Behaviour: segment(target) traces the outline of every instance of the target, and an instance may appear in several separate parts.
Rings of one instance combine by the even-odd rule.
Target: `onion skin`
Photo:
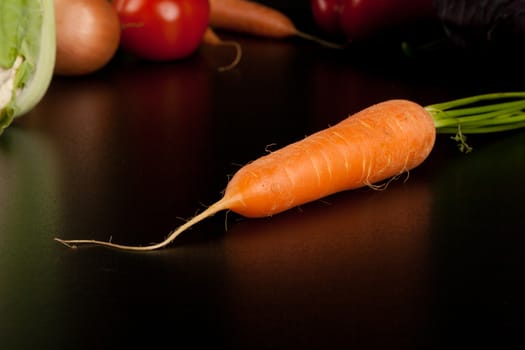
[[[90,74],[100,69],[108,63],[114,55],[119,45],[121,28],[118,16],[111,3],[106,0],[54,0],[55,10],[57,51],[54,72],[58,75],[74,76]]]

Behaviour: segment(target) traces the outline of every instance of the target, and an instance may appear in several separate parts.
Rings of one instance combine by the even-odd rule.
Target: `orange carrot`
[[[131,250],[152,250],[166,246],[184,231],[198,222],[222,210],[230,210],[247,217],[267,217],[338,192],[366,186],[377,188],[377,183],[409,171],[423,162],[432,150],[437,132],[456,133],[456,138],[465,146],[463,133],[478,133],[499,131],[525,127],[525,92],[481,95],[423,107],[416,103],[405,100],[389,100],[369,107],[345,119],[337,124],[266,155],[242,167],[229,182],[222,198],[175,230],[162,242],[146,246],[131,246],[93,240],[56,240],[70,247],[87,243]],[[519,100],[479,106],[480,101],[510,98]],[[476,107],[462,107],[473,102]]]
[[[328,42],[316,37],[298,30],[290,18],[283,13],[271,7],[249,0],[210,0],[210,16],[209,23],[212,28],[220,29],[262,37],[280,39],[296,36],[309,40],[315,41],[325,46],[341,48],[341,45]]]
[[[394,100],[373,106],[358,113],[331,127],[262,157],[240,169],[229,182],[223,198],[177,229],[163,242],[157,245],[141,247],[127,247],[114,244],[91,241],[61,241],[68,244],[98,243],[120,248],[143,250],[159,248],[169,243],[180,233],[197,222],[219,211],[228,209],[247,217],[263,217],[273,215],[291,208],[323,197],[336,192],[368,185],[407,171],[418,165],[426,158],[433,146],[435,137],[435,130],[432,118],[421,106],[408,101]]]
[[[201,43],[214,46],[233,46],[236,52],[235,56],[231,63],[225,66],[222,66],[217,69],[220,71],[226,71],[231,69],[235,67],[240,62],[242,54],[242,49],[239,43],[232,41],[225,41],[220,38],[214,31],[211,27],[208,27],[205,32]]]

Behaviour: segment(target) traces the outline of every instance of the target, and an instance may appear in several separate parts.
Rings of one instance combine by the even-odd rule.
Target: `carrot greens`
[[[433,116],[437,133],[448,134],[455,134],[452,138],[459,142],[460,151],[469,152],[473,149],[466,144],[466,138],[465,134],[475,134],[490,133],[511,130],[525,127],[525,92],[503,92],[478,95],[430,105],[424,108]]]

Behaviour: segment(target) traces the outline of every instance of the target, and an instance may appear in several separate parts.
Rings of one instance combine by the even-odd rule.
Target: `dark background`
[[[55,77],[44,99],[33,111],[17,120],[0,138],[0,346],[4,349],[109,349],[114,347],[256,349],[418,349],[489,346],[501,349],[520,346],[525,325],[524,290],[525,246],[523,204],[525,193],[525,131],[468,137],[474,152],[462,155],[448,135],[439,135],[431,156],[405,179],[392,182],[385,191],[363,189],[341,193],[269,218],[245,219],[233,213],[220,213],[194,227],[165,249],[147,253],[132,253],[97,247],[67,249],[52,238],[91,238],[138,245],[159,241],[182,222],[219,198],[230,176],[243,164],[265,153],[266,146],[279,147],[332,124],[373,103],[392,98],[407,98],[425,105],[480,93],[523,90],[523,68],[514,56],[472,55],[443,47],[438,54],[407,57],[400,49],[401,40],[413,40],[414,31],[389,37],[340,50],[328,49],[300,39],[271,40],[220,33],[241,43],[244,57],[237,68],[221,74],[215,69],[231,59],[232,52],[226,48],[203,48],[186,60],[161,64],[138,61],[120,52],[104,70],[81,78]],[[270,2],[295,16],[308,22],[301,2]]]

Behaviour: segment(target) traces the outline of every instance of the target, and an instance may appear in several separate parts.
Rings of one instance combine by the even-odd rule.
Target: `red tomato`
[[[433,10],[432,4],[432,0],[350,0],[344,0],[340,18],[340,24],[343,31],[349,39],[366,39],[388,29],[423,18],[429,17]]]
[[[327,34],[332,35],[338,35],[342,33],[342,29],[340,28],[339,19],[342,7],[343,0],[310,0],[313,18],[320,29]]]
[[[328,34],[343,34],[350,40],[360,40],[367,39],[377,34],[399,25],[413,21],[431,17],[433,13],[432,0],[311,0],[311,8],[314,19],[320,29],[324,31]]]
[[[113,5],[118,13],[122,28],[120,45],[125,50],[141,58],[152,60],[163,61],[184,58],[192,54],[199,46],[208,24],[210,8],[208,0],[112,0]]]

